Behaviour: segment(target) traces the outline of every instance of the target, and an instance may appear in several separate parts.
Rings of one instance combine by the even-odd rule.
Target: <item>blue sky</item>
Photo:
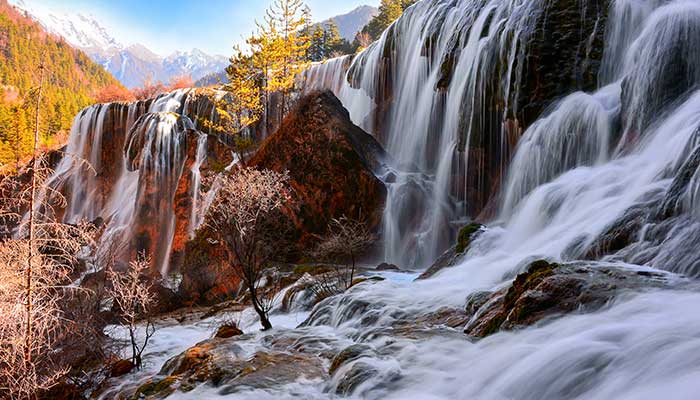
[[[263,16],[265,10],[274,0],[100,0],[24,0],[28,4],[37,4],[51,9],[92,14],[107,27],[112,35],[122,43],[140,43],[157,53],[166,55],[176,50],[188,50],[195,47],[213,54],[228,55],[234,42],[241,42],[241,36],[250,34],[254,26],[254,20]],[[361,5],[378,5],[380,0],[305,0],[311,8],[315,20],[319,21],[335,15],[343,14]]]

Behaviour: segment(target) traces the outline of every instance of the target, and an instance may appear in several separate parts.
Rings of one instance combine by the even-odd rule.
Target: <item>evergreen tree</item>
[[[395,21],[400,17],[405,9],[414,4],[416,0],[381,0],[381,2],[378,15],[376,16],[363,28],[362,33],[369,34],[373,41],[379,39],[384,31]]]
[[[6,0],[0,0],[0,41],[4,50],[0,53],[0,170],[14,168],[19,161],[24,162],[31,157],[33,134],[30,122],[33,118],[33,108],[25,105],[32,104],[32,88],[39,79],[38,67],[44,60],[46,65],[46,81],[42,98],[42,113],[40,143],[42,147],[58,145],[57,137],[65,138],[71,127],[73,118],[79,110],[93,103],[93,96],[108,85],[119,85],[113,77],[100,66],[94,63],[83,53],[72,48],[61,40],[47,34],[32,20],[7,4]]]
[[[272,7],[267,12],[268,19],[276,25],[278,34],[275,41],[278,45],[274,54],[273,68],[270,75],[270,89],[281,94],[280,114],[283,116],[288,110],[289,97],[294,88],[296,76],[306,68],[305,57],[309,42],[308,38],[304,38],[301,29],[305,22],[301,11],[304,4],[301,0],[275,0]]]

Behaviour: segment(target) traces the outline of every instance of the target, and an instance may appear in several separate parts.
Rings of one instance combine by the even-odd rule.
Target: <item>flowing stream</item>
[[[315,307],[310,318],[298,329],[299,334],[322,337],[331,333],[336,339],[369,345],[374,351],[342,368],[351,368],[363,362],[373,371],[348,396],[352,398],[375,399],[695,399],[700,389],[700,314],[694,311],[700,299],[695,280],[700,274],[698,199],[700,176],[700,2],[687,0],[665,1],[619,0],[611,5],[599,90],[589,93],[575,92],[559,100],[523,134],[503,182],[500,206],[487,231],[478,238],[460,264],[422,282],[392,279],[371,285],[358,285],[345,294],[328,299]],[[355,121],[377,134],[367,113],[379,105],[373,102],[378,77],[382,45],[391,34],[405,59],[394,64],[394,94],[389,129],[383,132],[389,152],[401,163],[411,163],[433,172],[425,177],[435,192],[426,203],[425,226],[409,235],[428,236],[439,219],[438,210],[448,209],[458,219],[457,209],[438,205],[451,202],[446,179],[459,133],[464,134],[453,106],[461,99],[479,96],[479,79],[474,74],[489,62],[490,46],[503,46],[499,38],[530,34],[528,25],[535,14],[546,11],[546,2],[532,1],[420,1],[375,45],[354,59],[339,59],[314,67],[307,76],[313,88],[332,88],[349,108]],[[670,281],[685,283],[676,288],[626,292],[600,311],[566,316],[519,331],[499,333],[473,343],[458,330],[447,329],[417,338],[392,334],[392,323],[400,316],[415,315],[444,306],[464,307],[466,296],[477,291],[498,289],[509,283],[535,256],[565,261],[584,259],[586,251],[610,228],[622,224],[632,211],[639,225],[627,245],[595,257],[623,268],[659,271]],[[436,157],[427,157],[437,96],[431,60],[418,50],[432,22],[446,32],[454,32],[461,23],[480,27],[461,53],[454,78],[443,98],[445,102]],[[244,391],[228,396],[205,384],[194,391],[202,397],[246,399],[274,398],[335,399],[342,370],[329,382],[301,382],[268,390]],[[387,243],[387,259],[410,262],[404,239]],[[516,46],[500,47],[501,61],[523,57]],[[398,221],[386,220],[384,237],[405,236],[410,232],[391,233]],[[436,254],[427,236],[420,258]],[[392,202],[401,202],[391,195],[384,219],[392,219]],[[436,53],[450,35],[436,35]],[[593,268],[601,261],[587,261]],[[415,180],[420,173],[408,172]],[[352,88],[351,81],[363,83]]]
[[[470,209],[467,179],[478,171],[469,170],[470,141],[484,134],[490,95],[501,99],[496,144],[503,173],[498,200],[487,230],[476,239],[460,263],[427,280],[412,281],[413,275],[385,274],[386,281],[354,286],[347,293],[324,300],[311,313],[274,311],[279,327],[268,333],[257,333],[243,343],[250,352],[266,348],[274,336],[289,333],[342,345],[361,342],[373,351],[343,366],[328,382],[312,379],[261,389],[243,388],[232,394],[205,383],[187,393],[175,392],[170,398],[323,399],[340,397],[341,379],[354,366],[372,370],[345,397],[366,399],[519,399],[695,399],[700,391],[700,293],[696,280],[700,275],[700,92],[700,2],[693,0],[613,0],[605,22],[582,5],[581,14],[593,19],[593,32],[605,31],[605,44],[596,91],[571,91],[554,102],[522,133],[515,149],[508,149],[509,135],[521,128],[515,116],[526,106],[517,92],[528,72],[523,61],[528,55],[525,43],[537,33],[535,27],[557,1],[536,0],[424,0],[411,7],[375,44],[354,58],[346,57],[315,66],[307,73],[308,88],[331,88],[348,108],[354,121],[380,139],[395,160],[394,171],[384,178],[390,190],[383,221],[384,258],[405,267],[427,267],[454,238],[454,228],[468,218]],[[636,271],[657,272],[674,284],[668,288],[625,292],[598,312],[570,314],[517,331],[498,333],[478,341],[468,340],[461,330],[446,327],[417,337],[398,334],[391,325],[398,319],[448,307],[463,308],[468,294],[506,287],[535,257],[562,261],[583,260],[593,268],[604,263]],[[56,174],[74,188],[66,220],[105,218],[108,238],[118,241],[136,214],[129,200],[136,191],[139,169],[122,157],[110,165],[118,183],[104,195],[97,180],[62,164]],[[185,93],[163,96],[151,105],[151,118],[156,118],[156,153],[144,152],[139,164],[178,170],[177,151],[179,123],[167,112],[175,110]],[[99,166],[106,106],[89,107],[76,120],[69,150]],[[157,364],[212,334],[214,327],[203,323],[162,330],[149,357]],[[622,245],[595,247],[614,228],[631,230]],[[127,127],[146,121],[138,103],[121,109]],[[579,58],[587,59],[593,40],[583,35]],[[155,180],[168,189],[168,180]],[[595,1],[571,2],[588,6]]]

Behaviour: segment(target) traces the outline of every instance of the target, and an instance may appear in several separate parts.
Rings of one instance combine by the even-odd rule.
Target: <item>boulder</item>
[[[621,294],[628,291],[637,291],[668,286],[672,284],[665,274],[642,269],[637,270],[614,265],[573,263],[563,264],[552,263],[544,260],[538,260],[531,263],[525,272],[519,274],[510,286],[492,293],[480,292],[472,295],[467,299],[466,312],[470,319],[463,332],[474,338],[481,338],[503,330],[511,330],[528,326],[558,315],[575,312],[590,312],[599,309]]]
[[[214,337],[224,339],[233,337],[243,335],[243,331],[240,330],[237,326],[233,325],[226,324],[219,327]]]
[[[393,264],[387,263],[382,263],[377,266],[376,270],[381,271],[397,271],[401,269],[397,266]]]
[[[131,360],[127,360],[123,359],[118,361],[110,367],[110,377],[120,377],[129,373],[136,367]]]
[[[242,389],[251,390],[257,389],[266,390],[275,389],[281,385],[290,384],[300,379],[322,379],[327,377],[323,367],[323,359],[304,353],[272,350],[266,351],[259,351],[250,356],[233,341],[226,339],[215,338],[200,343],[168,361],[158,374],[159,379],[152,379],[138,389],[136,395],[163,397],[176,391],[187,392],[204,383],[217,387],[221,395],[233,394]]]
[[[316,241],[315,235],[323,234],[332,218],[346,217],[367,219],[372,229],[379,226],[386,193],[385,185],[374,175],[382,168],[386,153],[374,138],[352,123],[348,112],[330,91],[311,93],[299,100],[295,108],[289,113],[276,133],[268,138],[248,163],[252,167],[270,169],[280,172],[289,171],[294,202],[285,212],[292,227],[291,237],[296,251],[293,256],[301,254]]]

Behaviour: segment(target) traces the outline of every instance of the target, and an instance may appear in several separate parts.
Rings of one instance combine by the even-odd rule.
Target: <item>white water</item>
[[[144,218],[139,212],[152,208],[156,210],[151,222],[157,227],[155,242],[150,247],[155,266],[163,275],[167,274],[175,226],[173,199],[180,180],[187,155],[187,131],[195,128],[188,116],[196,120],[200,110],[192,109],[193,91],[182,89],[161,95],[151,102],[118,103],[98,105],[86,108],[75,118],[65,156],[57,167],[51,180],[51,185],[66,193],[68,206],[63,217],[65,222],[94,221],[99,218],[106,224],[100,239],[99,252],[102,256],[126,259],[135,256],[134,229],[136,223]],[[207,135],[199,132],[195,160],[191,168],[193,205],[188,229],[190,234],[201,224],[203,204],[200,200],[201,178],[200,169],[207,155]]]
[[[363,342],[378,352],[346,365],[329,382],[313,379],[265,390],[242,390],[228,399],[333,399],[341,375],[358,362],[367,363],[378,371],[349,396],[360,399],[534,399],[695,399],[700,391],[700,292],[694,279],[700,276],[700,255],[697,250],[700,227],[700,172],[694,171],[679,197],[677,214],[670,219],[646,218],[629,248],[608,256],[621,268],[665,270],[667,279],[680,283],[679,288],[625,293],[599,312],[569,315],[519,331],[499,333],[477,342],[468,341],[460,329],[439,329],[417,338],[403,337],[390,329],[397,318],[416,316],[447,306],[462,308],[469,293],[505,287],[533,258],[577,259],[605,230],[631,209],[640,208],[652,215],[700,141],[700,2],[689,0],[618,0],[608,21],[606,47],[598,92],[572,93],[558,102],[523,134],[504,183],[499,217],[473,244],[464,261],[426,281],[411,282],[409,274],[383,273],[388,281],[360,285],[317,306],[314,318],[296,331],[302,336],[330,338],[340,346]],[[384,218],[385,258],[403,266],[423,265],[437,254],[446,239],[438,230],[464,215],[464,185],[451,177],[467,164],[459,150],[480,127],[471,125],[484,107],[484,81],[479,74],[491,70],[496,63],[505,63],[509,71],[498,90],[511,91],[511,79],[522,79],[519,60],[525,56],[514,43],[529,36],[533,20],[545,9],[542,0],[422,0],[380,42],[352,61],[334,60],[314,68],[307,77],[313,86],[333,88],[350,111],[354,121],[382,138],[399,165],[384,178],[389,184],[389,199]],[[57,179],[73,188],[67,220],[102,217],[107,225],[104,237],[128,247],[123,238],[134,218],[140,169],[131,170],[126,157],[120,155],[113,191],[101,189],[97,180],[67,162],[58,167]],[[215,321],[163,326],[146,358],[146,370],[116,383],[130,385],[157,372],[165,360],[215,333]],[[68,151],[105,168],[99,149],[105,135],[105,107],[88,108],[76,120]],[[398,57],[392,64],[394,102],[385,111],[389,116],[381,128],[373,116],[384,82],[382,48],[392,40]],[[467,32],[466,26],[474,27],[465,35],[452,82],[441,92],[435,92],[439,67],[456,33]],[[274,314],[275,335],[299,324],[307,313]],[[222,398],[215,387],[205,384],[188,393],[175,393],[171,399]],[[176,93],[155,101],[148,112],[177,110],[183,97]],[[265,348],[264,334],[258,333],[240,342],[247,355]],[[168,144],[178,144],[167,115],[164,128],[147,129]],[[146,111],[136,104],[120,109],[129,127]],[[254,316],[249,309],[242,318],[244,330],[256,329]],[[505,93],[506,110],[518,109],[517,94]],[[422,54],[427,37],[435,38],[427,55]],[[371,305],[363,313],[356,313],[359,302]],[[174,152],[157,168],[162,168],[180,153]],[[142,165],[153,154],[143,151]],[[211,196],[194,200],[207,205]],[[170,233],[164,221],[165,243]],[[460,119],[465,103],[468,116]]]
[[[453,236],[454,226],[466,217],[466,199],[470,190],[490,191],[489,187],[469,188],[469,175],[478,175],[480,171],[467,171],[470,141],[474,135],[501,135],[493,140],[500,145],[502,171],[510,151],[507,135],[519,132],[519,122],[512,116],[519,114],[518,93],[512,89],[522,87],[526,53],[524,45],[530,38],[538,20],[546,17],[547,0],[463,0],[453,1],[425,0],[414,5],[373,45],[350,62],[345,57],[313,67],[307,75],[309,89],[326,87],[333,90],[348,108],[355,123],[377,136],[399,165],[412,169],[417,168],[425,174],[420,185],[433,187],[427,195],[414,192],[415,178],[403,176],[391,183],[383,224],[384,260],[406,267],[426,267],[440,254]],[[489,97],[497,96],[505,101],[500,118],[500,128],[488,132]],[[410,222],[400,210],[412,209]],[[442,79],[444,70],[450,71],[447,83]],[[388,107],[382,108],[383,101],[389,101]],[[391,53],[390,62],[384,57]]]
[[[669,219],[647,218],[632,240],[633,255],[621,250],[617,264],[621,268],[671,271],[666,279],[683,285],[677,288],[625,293],[599,312],[569,315],[515,332],[502,332],[476,342],[469,341],[460,330],[436,330],[425,337],[411,338],[392,333],[391,326],[397,318],[416,316],[445,306],[464,307],[466,296],[477,291],[498,289],[506,285],[534,258],[574,258],[630,209],[640,208],[652,216],[700,140],[700,93],[694,72],[700,67],[700,36],[687,35],[700,25],[700,2],[684,0],[666,2],[619,0],[610,19],[601,89],[595,93],[574,93],[563,99],[524,134],[505,182],[500,217],[477,239],[462,262],[426,281],[410,282],[400,279],[358,286],[317,306],[308,322],[299,330],[303,335],[325,337],[331,332],[337,341],[369,344],[377,352],[343,366],[330,382],[304,381],[264,391],[243,391],[227,397],[238,399],[281,398],[332,399],[342,374],[361,361],[378,371],[352,392],[351,399],[533,399],[695,399],[700,391],[700,314],[695,311],[700,300],[696,277],[700,275],[697,241],[698,224],[698,171],[694,172],[682,192],[677,215]],[[403,78],[397,84],[412,104],[416,121],[431,104],[430,83]],[[425,126],[418,123],[404,128],[401,153],[409,162],[429,164],[428,157],[420,154]],[[405,37],[416,38],[410,30],[426,24],[447,2],[422,1],[401,22]],[[536,2],[482,1],[497,16],[500,9],[508,25],[527,24],[523,13]],[[662,71],[668,71],[668,56],[691,72],[682,78],[694,83],[684,90],[668,92]],[[203,384],[190,394],[177,393],[173,398],[220,398],[216,388]],[[438,147],[451,155],[456,137],[445,134]],[[427,192],[441,187],[440,172],[431,179],[423,179]],[[369,50],[358,59],[371,64],[378,50]],[[478,23],[479,16],[460,8],[458,14]],[[618,68],[615,63],[621,59],[636,64]],[[342,78],[326,70],[324,81]],[[661,105],[651,93],[661,93],[665,100]],[[449,162],[435,159],[436,171]],[[642,265],[629,265],[630,258],[644,260]],[[446,29],[454,29],[454,22],[440,21]],[[410,68],[425,70],[425,64],[415,62]],[[343,81],[332,88],[342,95]],[[358,315],[358,304],[370,304]],[[413,172],[400,179],[421,177]],[[489,41],[475,41],[477,49]],[[353,118],[363,120],[354,107]],[[372,74],[372,68],[364,68],[362,74]],[[465,73],[472,63],[464,60]],[[378,82],[368,77],[361,82]],[[643,58],[652,52],[657,58]],[[685,273],[690,279],[672,273]],[[635,93],[630,100],[624,93]]]

